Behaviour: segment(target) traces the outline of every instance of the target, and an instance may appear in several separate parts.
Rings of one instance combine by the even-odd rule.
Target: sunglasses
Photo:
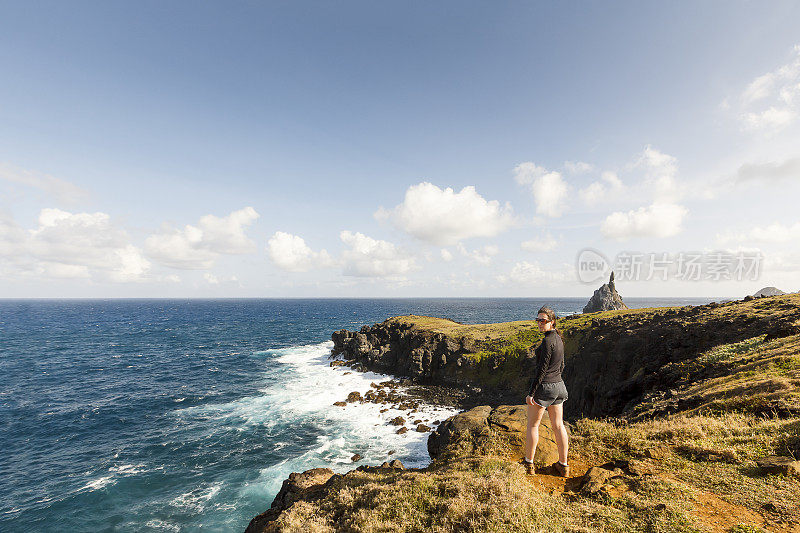
[[[550,321],[547,319],[538,318],[535,320],[539,323],[546,323]]]

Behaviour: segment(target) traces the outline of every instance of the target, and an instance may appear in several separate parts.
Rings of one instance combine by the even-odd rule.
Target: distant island
[[[338,331],[332,334],[334,363],[393,374],[421,387],[446,387],[460,392],[465,411],[430,428],[411,428],[431,432],[427,442],[432,464],[423,469],[406,469],[398,460],[360,467],[340,476],[324,466],[289,476],[269,510],[254,518],[246,532],[295,531],[794,531],[800,528],[800,348],[800,294],[792,293],[696,306],[613,310],[573,315],[558,320],[565,339],[566,365],[564,376],[571,394],[564,411],[570,425],[573,477],[565,480],[542,472],[527,477],[519,460],[525,424],[524,390],[534,362],[532,352],[542,335],[532,320],[471,325],[437,317],[399,316],[357,331]],[[542,465],[553,459],[554,445],[545,422],[536,459]],[[347,408],[348,401],[402,401],[378,389],[368,398],[347,398],[332,408]]]

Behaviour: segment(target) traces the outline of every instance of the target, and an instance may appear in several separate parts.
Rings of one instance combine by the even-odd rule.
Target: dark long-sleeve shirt
[[[564,368],[564,351],[563,342],[559,334],[552,330],[545,332],[544,338],[539,346],[535,349],[536,359],[536,366],[534,374],[530,381],[528,394],[532,396],[537,387],[542,383],[554,383],[562,380],[561,374]]]

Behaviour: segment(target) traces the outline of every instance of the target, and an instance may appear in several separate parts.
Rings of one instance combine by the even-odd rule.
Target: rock
[[[479,406],[449,418],[441,423],[428,439],[428,450],[432,459],[448,454],[474,453],[483,449],[498,447],[519,455],[523,453],[527,423],[527,411],[525,405],[501,405],[494,409],[489,406]],[[551,464],[558,460],[557,446],[549,421],[546,417],[539,425],[539,441],[533,461],[539,465]]]
[[[601,491],[603,488],[611,478],[623,475],[623,471],[617,467],[613,470],[609,470],[599,466],[592,466],[581,479],[579,489],[583,494],[595,494]]]
[[[767,474],[774,474],[792,476],[800,478],[800,462],[790,457],[780,456],[769,456],[757,460],[756,462],[762,473]]]
[[[270,509],[252,519],[244,533],[255,533],[263,531],[268,524],[278,518],[280,513],[298,500],[310,500],[320,496],[326,483],[335,475],[332,470],[325,468],[316,468],[299,473],[291,473],[288,478],[284,480],[281,488],[272,503]]]
[[[390,450],[388,453],[388,455],[393,455],[395,452],[395,450]]]
[[[660,446],[656,446],[645,450],[645,456],[652,459],[657,460],[662,460],[666,458],[671,452],[671,447],[662,445]]]
[[[417,419],[412,422],[412,424],[417,425],[422,423],[423,421],[421,419]]]
[[[394,418],[390,421],[390,424],[398,426],[406,424],[405,423],[405,419],[399,416]]]
[[[583,310],[583,313],[591,313],[601,311],[624,309],[629,309],[622,299],[615,289],[614,278],[614,274],[612,270],[610,277],[609,282],[603,285],[595,291],[593,295]]]
[[[406,427],[402,427],[395,432],[398,434],[403,434],[407,432],[408,430],[408,428]]]
[[[331,361],[329,365],[331,367],[335,367],[344,365],[348,364],[344,361],[340,360],[333,360],[335,361]]]
[[[359,391],[353,391],[348,394],[347,398],[347,402],[351,403],[352,402],[358,402],[362,401],[362,397]]]
[[[396,459],[389,462],[383,462],[379,468],[389,468],[396,469],[405,470],[405,468],[401,461]],[[359,469],[368,470],[364,467],[359,467]]]
[[[752,295],[755,298],[767,297],[772,296],[783,295],[787,293],[773,286],[769,286],[761,289]]]
[[[356,462],[362,459],[364,457],[357,453],[351,457],[351,461],[354,462]]]
[[[424,424],[418,424],[416,428],[416,431],[419,432],[426,432],[431,430],[432,429],[428,426]]]
[[[339,406],[343,407],[347,405],[347,402],[343,401],[338,401],[336,402],[332,405]]]

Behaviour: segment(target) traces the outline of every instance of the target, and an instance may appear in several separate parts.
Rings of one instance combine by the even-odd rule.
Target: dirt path
[[[765,531],[780,533],[800,533],[800,527],[782,527],[769,521],[762,515],[746,507],[728,502],[714,494],[690,485],[666,473],[656,473],[657,477],[672,484],[679,485],[691,500],[693,507],[691,513],[706,530],[715,533],[727,533],[733,527],[740,525],[748,525],[757,527]],[[552,475],[547,468],[537,471],[536,475],[529,476],[529,482],[540,489],[554,495],[561,493],[577,491],[580,485],[582,477],[592,465],[573,460],[570,464],[571,468],[571,474],[569,478]],[[624,490],[612,496],[620,496]]]

